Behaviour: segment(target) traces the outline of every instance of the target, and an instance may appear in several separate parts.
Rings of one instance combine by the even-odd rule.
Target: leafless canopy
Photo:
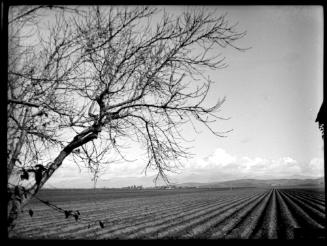
[[[110,163],[119,157],[124,158],[122,151],[125,143],[141,143],[146,151],[148,161],[144,166],[158,170],[158,175],[166,179],[166,173],[173,168],[180,158],[188,157],[189,151],[183,144],[184,140],[180,132],[182,125],[197,121],[203,124],[215,135],[224,137],[224,132],[218,132],[209,125],[217,119],[224,119],[217,114],[225,99],[218,100],[214,105],[207,105],[206,98],[212,81],[204,75],[207,69],[219,69],[225,67],[224,57],[211,51],[229,46],[241,50],[235,45],[236,41],[246,34],[234,30],[235,26],[228,24],[225,14],[219,16],[214,12],[210,13],[199,8],[185,12],[180,16],[173,16],[162,10],[150,7],[95,7],[67,8],[47,6],[47,8],[31,7],[13,13],[9,22],[8,127],[8,178],[17,170],[32,170],[38,164],[42,164],[45,168],[40,180],[30,187],[30,192],[34,194],[51,176],[69,154],[77,163],[82,161],[97,175],[103,163]],[[42,23],[48,23],[46,28],[40,21],[43,17]]]

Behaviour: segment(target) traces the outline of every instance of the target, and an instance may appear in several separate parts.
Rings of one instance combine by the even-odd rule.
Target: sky
[[[217,121],[212,128],[223,131],[233,129],[225,138],[216,137],[205,128],[201,128],[201,134],[195,134],[190,127],[185,127],[183,131],[192,139],[191,150],[194,155],[191,159],[183,161],[184,165],[174,173],[168,174],[172,182],[211,182],[245,178],[255,178],[262,179],[269,178],[320,177],[324,175],[323,162],[324,158],[322,137],[315,119],[323,98],[323,8],[318,6],[217,6],[217,15],[227,13],[227,19],[232,23],[238,23],[237,30],[246,31],[247,35],[236,43],[241,47],[248,48],[244,53],[231,48],[216,50],[226,57],[227,68],[205,73],[215,82],[208,96],[208,102],[214,103],[225,96],[227,100],[222,107],[221,115],[230,119],[226,121]],[[98,187],[119,187],[133,185],[153,186],[153,172],[142,173],[145,166],[145,159],[137,155],[136,150],[131,149],[129,154],[137,159],[134,163],[122,163],[109,165],[98,181]],[[68,187],[83,188],[92,187],[91,176],[84,168],[80,169],[67,160],[44,187],[57,188]],[[183,10],[183,6],[165,6],[167,11],[176,14]]]

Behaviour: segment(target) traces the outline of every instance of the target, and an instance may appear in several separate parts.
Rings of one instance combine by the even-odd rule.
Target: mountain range
[[[212,188],[240,187],[257,187],[280,186],[324,186],[324,177],[317,178],[295,177],[294,178],[272,179],[239,179],[226,181],[212,182],[173,182],[170,184],[180,187],[189,187]],[[154,187],[155,185],[153,181],[156,176],[143,176],[141,177],[117,177],[109,179],[99,179],[97,184],[97,188],[120,188],[134,185],[138,186],[142,185],[144,187]],[[91,180],[79,179],[75,179],[71,180],[62,180],[59,182],[50,182],[45,185],[45,188],[92,188],[93,184]],[[160,186],[167,185],[162,180],[159,180],[156,185]]]
[[[266,180],[254,179],[241,179],[219,182],[202,183],[190,182],[186,183],[176,184],[176,186],[183,187],[187,187],[210,188],[216,188],[239,187],[260,187],[283,186],[324,186],[324,177],[320,177],[322,178],[308,179],[270,179]]]

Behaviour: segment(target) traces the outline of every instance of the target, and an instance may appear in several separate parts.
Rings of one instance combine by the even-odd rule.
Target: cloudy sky
[[[315,6],[285,6],[279,7],[261,6],[217,6],[217,14],[226,14],[231,23],[238,23],[238,30],[247,31],[247,35],[237,43],[244,48],[252,47],[245,52],[241,52],[231,49],[217,50],[218,53],[222,52],[229,66],[224,70],[208,71],[207,75],[216,82],[208,96],[208,101],[212,103],[226,95],[227,99],[220,114],[232,118],[227,121],[219,121],[213,128],[221,130],[234,130],[225,138],[218,138],[203,128],[200,134],[195,134],[189,127],[185,127],[184,132],[190,138],[194,140],[191,145],[195,157],[184,161],[184,166],[169,175],[172,182],[210,182],[244,178],[259,178],[320,177],[324,175],[323,164],[323,142],[317,124],[314,122],[323,97],[323,8]],[[154,173],[148,172],[146,177],[143,172],[145,160],[132,148],[128,154],[138,160],[131,163],[121,163],[108,166],[105,173],[100,177],[98,186],[119,187],[134,184],[148,186],[153,185],[152,180]],[[92,187],[91,176],[86,170],[78,168],[67,159],[45,187]],[[167,11],[177,14],[184,8],[176,6],[166,7]]]

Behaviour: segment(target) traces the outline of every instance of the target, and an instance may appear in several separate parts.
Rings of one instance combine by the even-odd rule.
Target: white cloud
[[[324,173],[324,160],[321,158],[313,158],[309,163],[307,168],[307,172],[314,176],[322,176]]]
[[[172,182],[216,182],[235,179],[246,178],[267,179],[292,178],[300,176],[315,177],[320,177],[324,175],[324,163],[322,158],[314,158],[308,163],[299,163],[294,159],[288,156],[277,159],[268,159],[260,157],[253,157],[243,156],[239,157],[228,152],[224,149],[218,148],[211,155],[204,158],[197,157],[193,159],[184,161],[183,166],[177,170],[177,174],[169,173]],[[146,160],[140,159],[138,161],[130,162],[113,163],[108,166],[105,173],[100,176],[99,183],[102,180],[115,180],[115,184],[118,188],[120,184],[126,184],[127,180],[131,180],[136,183],[135,178],[142,180],[157,173],[149,168],[146,177],[143,171],[146,164]],[[50,185],[60,185],[60,182],[75,182],[80,186],[82,184],[88,186],[92,176],[86,168],[81,166],[81,173],[76,165],[71,163],[64,163],[64,165],[56,171],[54,175],[49,181]]]
[[[209,162],[215,162],[219,165],[221,166],[225,166],[229,164],[234,163],[236,161],[236,157],[231,155],[227,153],[224,149],[219,148],[215,150],[215,151],[208,159]]]
[[[179,177],[186,177],[197,174],[198,179],[214,181],[219,181],[228,179],[249,178],[254,178],[263,179],[267,178],[271,179],[276,178],[291,178],[297,176],[305,176],[320,177],[324,175],[323,168],[323,160],[318,158],[312,159],[312,161],[305,167],[292,158],[288,156],[277,159],[269,159],[258,157],[251,158],[246,156],[239,157],[231,154],[223,149],[216,149],[214,153],[205,158],[196,158],[186,163],[181,171],[182,175]],[[174,175],[172,176],[176,177],[178,176]]]

